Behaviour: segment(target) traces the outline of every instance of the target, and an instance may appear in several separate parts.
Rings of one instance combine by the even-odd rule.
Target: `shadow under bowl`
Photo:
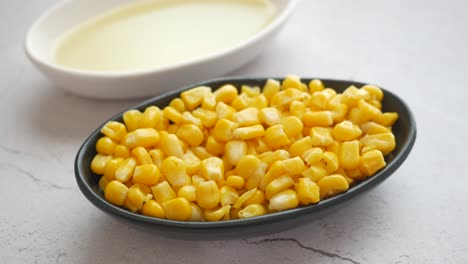
[[[95,130],[85,141],[78,152],[75,161],[75,175],[79,188],[88,200],[97,207],[106,213],[117,218],[144,228],[149,231],[168,237],[182,239],[214,239],[243,238],[274,233],[298,226],[304,222],[309,222],[319,217],[323,214],[337,209],[351,201],[355,197],[377,186],[389,177],[398,169],[408,156],[415,142],[416,136],[416,124],[412,114],[405,102],[392,92],[382,89],[384,93],[384,98],[382,102],[384,112],[398,112],[399,118],[392,128],[397,143],[394,151],[385,157],[387,166],[372,176],[354,185],[346,192],[324,200],[316,204],[248,219],[240,219],[216,222],[183,222],[149,217],[141,214],[132,213],[126,209],[113,205],[106,201],[98,186],[99,176],[93,173],[90,168],[91,162],[96,153],[95,146],[98,139],[102,136],[100,130],[102,126]],[[242,85],[258,86],[262,87],[268,78],[223,78],[204,82],[193,85],[152,98],[130,108],[142,111],[148,106],[155,105],[162,108],[168,105],[172,99],[178,97],[182,91],[198,86],[203,85],[212,87],[214,90],[227,83],[235,85],[239,90]],[[322,79],[325,86],[334,88],[337,92],[342,92],[351,85],[358,87],[365,85],[364,83],[340,80]],[[121,122],[124,111],[105,121],[117,121]],[[302,80],[307,83],[314,78],[303,78]]]

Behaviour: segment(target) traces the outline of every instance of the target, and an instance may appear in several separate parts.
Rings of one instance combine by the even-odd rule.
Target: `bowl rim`
[[[181,92],[191,88],[203,85],[209,86],[216,83],[223,82],[227,83],[236,81],[251,82],[264,82],[269,79],[282,80],[285,78],[273,78],[265,77],[257,78],[229,77],[227,78],[219,78],[197,83],[160,95],[153,97],[124,110],[105,121],[93,132],[87,138],[78,150],[75,160],[74,168],[76,180],[81,191],[86,198],[97,207],[106,212],[130,220],[165,228],[204,229],[211,229],[246,226],[264,224],[288,219],[295,217],[312,214],[321,210],[341,204],[357,195],[374,187],[384,181],[398,169],[406,159],[415,143],[417,131],[416,124],[413,114],[407,104],[397,95],[379,86],[384,92],[385,96],[390,96],[396,99],[400,104],[403,112],[407,113],[409,128],[408,138],[403,144],[400,151],[391,161],[387,163],[386,167],[370,177],[356,185],[352,186],[348,191],[339,195],[328,198],[316,204],[305,206],[252,218],[230,220],[215,222],[188,222],[171,220],[149,217],[142,214],[132,213],[125,209],[111,204],[102,197],[96,194],[90,186],[86,184],[85,173],[81,171],[80,164],[84,157],[85,148],[94,147],[91,143],[93,138],[100,134],[100,129],[106,122],[119,119],[123,114],[127,110],[145,107],[165,98],[179,95]],[[332,79],[320,79],[324,82],[339,82],[362,86],[366,84],[361,82]],[[311,80],[316,78],[301,78],[304,80]]]
[[[289,0],[283,9],[279,9],[273,20],[266,26],[259,31],[248,38],[227,48],[218,51],[205,56],[201,56],[181,62],[153,68],[128,71],[100,71],[82,70],[61,66],[48,60],[42,59],[34,50],[32,40],[32,35],[43,22],[52,14],[70,2],[78,0],[63,0],[53,5],[45,11],[33,23],[27,31],[23,45],[24,51],[29,59],[34,63],[43,67],[65,74],[69,74],[83,77],[106,78],[111,79],[117,77],[138,77],[158,73],[163,73],[190,66],[200,64],[222,58],[233,54],[237,51],[242,50],[266,37],[272,33],[283,24],[284,24],[291,15],[297,5],[302,0]]]

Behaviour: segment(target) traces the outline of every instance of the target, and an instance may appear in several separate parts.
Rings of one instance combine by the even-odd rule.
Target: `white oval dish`
[[[39,70],[58,86],[75,94],[91,98],[110,99],[122,99],[146,97],[161,94],[186,85],[215,77],[233,70],[239,67],[255,57],[279,30],[291,14],[299,0],[271,0],[278,9],[277,13],[273,21],[260,31],[246,40],[227,49],[199,58],[179,63],[147,70],[119,72],[101,72],[77,70],[60,66],[52,60],[51,51],[58,39],[72,28],[93,17],[119,6],[130,3],[134,3],[134,0],[65,0],[52,7],[41,16],[31,27],[26,35],[25,50],[28,57]]]

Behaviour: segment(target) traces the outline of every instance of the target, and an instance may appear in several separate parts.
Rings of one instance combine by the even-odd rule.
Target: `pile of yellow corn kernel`
[[[97,153],[90,167],[95,174],[102,175],[99,184],[108,202],[148,216],[183,221],[214,221],[253,217],[317,203],[322,199],[344,192],[354,183],[372,175],[386,165],[384,156],[395,148],[395,138],[390,128],[398,118],[398,113],[381,113],[383,93],[378,87],[369,85],[359,88],[352,86],[339,95],[332,88],[325,88],[321,80],[314,80],[307,84],[303,83],[298,76],[288,76],[281,82],[271,79],[266,82],[263,88],[242,86],[240,94],[234,85],[227,84],[214,91],[209,87],[198,87],[184,92],[162,109],[155,106],[148,107],[143,113],[137,110],[127,111],[123,116],[124,123],[109,121],[101,130],[104,135],[96,144]]]

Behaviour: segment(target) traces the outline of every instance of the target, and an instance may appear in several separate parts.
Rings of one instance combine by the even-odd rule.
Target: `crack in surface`
[[[340,256],[339,254],[330,252],[324,250],[318,249],[308,246],[303,245],[301,242],[296,239],[292,238],[266,238],[268,239],[264,239],[257,241],[249,241],[245,239],[243,240],[248,244],[254,244],[256,245],[264,243],[286,242],[290,242],[294,243],[301,248],[330,258],[336,258],[353,263],[354,264],[361,264],[361,263],[357,261],[347,257]]]
[[[43,180],[37,177],[32,173],[28,171],[13,164],[8,163],[8,164],[3,163],[3,166],[9,168],[16,170],[19,173],[27,177],[33,181],[39,184],[44,184],[55,189],[64,190],[70,190],[74,189],[74,188],[66,186],[63,186],[56,184],[55,183]],[[1,162],[0,165],[1,166],[2,166]]]
[[[35,154],[28,152],[22,151],[22,150],[9,147],[2,145],[0,145],[0,150],[5,151],[3,152],[9,153],[15,155],[20,155],[32,157],[42,159],[42,157],[36,154]]]

